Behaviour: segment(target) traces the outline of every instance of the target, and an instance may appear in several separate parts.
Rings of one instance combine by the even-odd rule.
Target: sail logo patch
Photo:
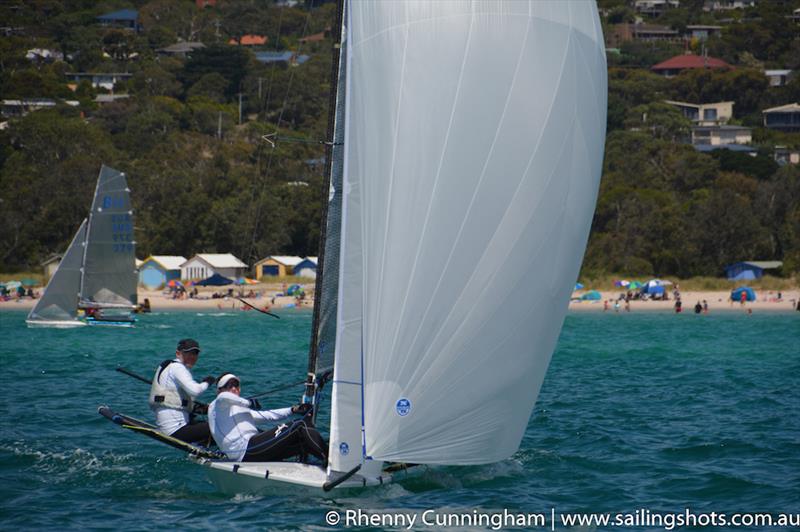
[[[339,447],[340,454],[344,456],[348,455],[349,453],[349,446],[346,442],[342,442]]]
[[[403,417],[409,414],[411,410],[411,402],[406,398],[400,398],[396,404],[396,411],[399,416]]]

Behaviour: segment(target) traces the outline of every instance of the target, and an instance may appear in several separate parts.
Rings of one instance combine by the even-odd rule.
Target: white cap
[[[240,382],[242,381],[234,374],[230,373],[226,373],[218,380],[217,385],[218,389],[221,389],[225,387],[229,381],[233,380],[237,380]]]

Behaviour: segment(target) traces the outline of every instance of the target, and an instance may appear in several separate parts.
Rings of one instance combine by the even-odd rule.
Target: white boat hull
[[[61,329],[82,327],[87,325],[85,322],[77,320],[62,321],[52,320],[26,320],[27,326],[31,328],[61,328]]]
[[[323,492],[323,486],[330,481],[325,468],[314,465],[292,462],[225,462],[202,459],[197,460],[207,468],[209,477],[218,490],[227,494],[284,492],[289,491],[296,492],[298,488],[314,492]],[[393,477],[389,474],[384,473],[376,478],[365,478],[357,474],[335,487],[336,491],[344,489],[357,489],[391,483]]]

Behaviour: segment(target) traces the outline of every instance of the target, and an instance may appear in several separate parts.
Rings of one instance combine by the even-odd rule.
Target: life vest
[[[185,410],[191,412],[194,405],[192,398],[178,390],[166,388],[160,381],[161,374],[171,363],[181,363],[175,360],[164,360],[157,368],[153,379],[149,396],[149,403],[151,407],[159,406]]]

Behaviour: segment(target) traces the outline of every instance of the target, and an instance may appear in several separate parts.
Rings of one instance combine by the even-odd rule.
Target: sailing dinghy
[[[433,2],[348,0],[341,5],[334,118],[329,128],[329,189],[318,268],[306,397],[322,408],[315,380],[332,368],[329,461],[326,468],[298,463],[239,463],[202,459],[214,483],[222,490],[235,492],[283,486],[302,486],[325,489],[377,485],[392,481],[384,466],[388,462],[460,465],[483,464],[505,459],[518,450],[559,334],[587,240],[601,174],[606,118],[607,82],[603,39],[596,4],[584,1],[506,0]]]
[[[132,313],[137,301],[137,275],[135,263],[135,243],[133,237],[133,214],[125,174],[103,165],[99,175],[89,217],[82,222],[44,293],[27,317],[26,322],[30,327],[46,327],[65,328],[89,325],[120,326],[129,327],[134,325]]]

